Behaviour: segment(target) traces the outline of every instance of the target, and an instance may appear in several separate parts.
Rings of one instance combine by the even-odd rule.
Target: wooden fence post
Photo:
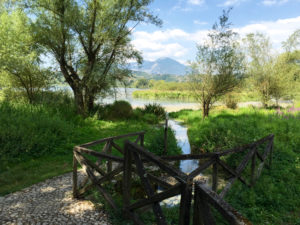
[[[168,116],[165,121],[164,137],[164,153],[162,154],[167,155],[167,147],[168,133]]]
[[[256,161],[256,151],[258,150],[256,150],[253,155],[252,157],[251,168],[251,186],[254,186],[255,182],[255,178],[256,178],[255,174],[255,170],[256,164],[255,165]]]
[[[111,155],[112,147],[111,142],[114,140],[109,140],[109,142],[108,140],[106,144],[109,146],[106,148],[106,153],[110,155]],[[110,173],[112,170],[112,161],[108,159],[107,162],[107,173]]]
[[[218,183],[218,157],[213,165],[213,169],[212,180],[212,190],[216,192],[217,191]]]
[[[188,182],[185,184],[180,184],[182,185],[181,190],[181,196],[180,207],[179,224],[182,225],[189,225],[190,223],[190,210],[191,206],[192,190],[192,185],[190,181],[186,181]]]
[[[74,151],[73,153],[73,184],[72,188],[73,194],[73,198],[77,198],[78,197],[77,188],[77,179],[78,181],[77,176],[77,160],[74,154]]]
[[[128,142],[125,142],[124,155],[124,162],[123,181],[123,208],[125,209],[130,205],[130,201],[131,195],[130,197],[131,183],[132,164],[132,154],[130,150],[130,147]]]

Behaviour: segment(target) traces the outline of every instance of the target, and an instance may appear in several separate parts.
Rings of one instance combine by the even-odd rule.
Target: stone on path
[[[85,200],[72,199],[72,173],[68,173],[63,175],[50,179],[19,191],[0,198],[0,224],[11,224],[22,225],[27,224],[34,225],[41,224],[39,225],[48,224],[73,224],[110,225],[107,215],[101,210],[95,208],[92,202]],[[83,176],[81,173],[79,179]]]

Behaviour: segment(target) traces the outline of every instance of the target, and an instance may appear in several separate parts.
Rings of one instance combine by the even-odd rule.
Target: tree
[[[28,0],[25,5],[29,7],[29,13],[35,17],[35,22],[33,23],[35,39],[40,46],[50,55],[55,59],[66,81],[70,86],[73,91],[78,114],[85,115],[87,111],[92,110],[97,95],[101,95],[117,82],[116,80],[123,79],[123,75],[128,76],[128,70],[122,71],[122,64],[126,63],[128,59],[135,59],[141,63],[141,55],[131,46],[129,36],[134,28],[141,22],[148,22],[156,25],[160,25],[161,21],[150,13],[147,7],[153,0],[50,0]],[[118,74],[114,73],[118,70]]]
[[[250,33],[244,38],[245,50],[249,61],[247,65],[247,71],[249,79],[253,86],[258,92],[261,97],[262,104],[266,107],[268,103],[271,98],[272,84],[275,81],[272,78],[274,63],[275,59],[271,52],[272,50],[272,46],[269,38],[264,35],[265,34],[259,33]]]
[[[51,84],[52,80],[50,71],[42,68],[39,66],[41,53],[35,44],[32,37],[28,19],[26,15],[19,10],[14,11],[11,13],[3,10],[0,16],[0,81],[2,87],[17,90],[25,90],[26,96],[30,103],[32,104],[38,92],[47,87]]]
[[[228,20],[228,16],[231,9],[227,11],[223,11],[223,15],[219,17],[219,23],[215,23],[211,31],[209,32],[208,37],[204,44],[198,46],[198,50],[196,62],[191,63],[192,71],[190,77],[191,86],[197,99],[202,104],[202,110],[203,118],[208,117],[211,106],[222,96],[232,91],[240,82],[243,77],[244,71],[244,57],[239,47],[237,40],[237,34],[230,29],[231,24]]]
[[[300,70],[300,68],[297,62],[300,58],[300,51],[294,51],[292,52],[286,52],[279,55],[276,59],[274,65],[271,83],[271,95],[276,101],[276,105],[278,106],[279,99],[283,97],[288,96],[292,99],[297,87],[299,88]]]

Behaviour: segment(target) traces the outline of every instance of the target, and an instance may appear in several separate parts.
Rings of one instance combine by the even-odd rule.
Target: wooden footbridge
[[[112,196],[106,188],[106,185],[110,183],[115,179],[120,179],[122,183],[122,197],[123,201],[122,208],[124,213],[124,217],[131,219],[135,224],[140,225],[144,224],[139,215],[141,210],[152,208],[157,224],[162,225],[167,225],[166,219],[160,204],[164,200],[177,195],[181,196],[178,220],[178,224],[183,225],[212,225],[217,224],[214,217],[216,210],[228,224],[253,224],[226,202],[224,197],[234,182],[239,181],[249,188],[254,185],[260,175],[262,170],[265,165],[270,168],[272,160],[273,144],[274,135],[270,135],[252,143],[232,149],[210,153],[158,157],[144,148],[144,136],[145,132],[138,132],[99,140],[74,147],[73,168],[73,194],[75,198],[82,197],[87,190],[92,186],[96,187],[104,198],[115,211],[118,207]],[[190,173],[186,174],[177,169],[172,162],[182,160],[190,160],[193,159],[199,160],[199,167]],[[132,182],[138,179],[145,193],[145,197],[141,199],[134,199],[131,193],[132,187]],[[212,178],[211,187],[199,181],[193,179],[204,172],[210,172]],[[87,175],[85,180],[80,184],[78,184],[77,177],[77,168],[79,162]],[[164,180],[150,168],[158,167],[160,172],[174,178],[176,182],[172,184]],[[223,160],[233,155],[235,158],[240,159],[236,167],[232,168]],[[92,147],[105,143],[103,150],[100,152],[91,149]],[[228,175],[227,181],[225,185],[220,186],[221,172],[222,178]],[[159,185],[164,190],[159,192],[155,189],[155,185]],[[117,144],[123,139],[124,146]],[[113,153],[115,150],[119,152],[120,157]],[[95,160],[91,160],[91,156],[95,158]],[[129,140],[135,138],[134,142]]]

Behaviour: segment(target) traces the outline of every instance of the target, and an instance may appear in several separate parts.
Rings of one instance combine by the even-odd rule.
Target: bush
[[[236,97],[235,97],[231,94],[230,94],[226,96],[225,99],[225,103],[226,107],[231,109],[235,109],[237,108],[237,104],[238,102]]]
[[[109,104],[101,106],[102,105],[98,105],[97,107],[98,113],[98,119],[106,119],[110,120],[125,119],[129,119],[131,118],[133,114],[133,110],[129,102],[125,101],[116,101],[112,104]]]
[[[143,111],[146,114],[153,114],[158,117],[159,120],[167,118],[166,117],[166,112],[164,108],[160,105],[155,103],[151,104],[149,104],[145,105],[145,107]]]
[[[157,132],[154,133],[156,134],[151,135],[145,144],[145,147],[150,151],[155,154],[160,156],[163,155],[164,149],[164,128],[157,129]],[[175,155],[182,154],[181,149],[178,147],[174,132],[174,131],[169,128],[168,131],[167,151],[167,155]]]
[[[143,115],[143,120],[148,123],[151,124],[155,124],[159,123],[159,121],[158,117],[153,114],[147,113]]]
[[[74,125],[65,119],[61,114],[42,105],[35,106],[23,103],[18,103],[0,102],[0,160],[6,160],[10,159],[15,161],[24,160],[24,156],[34,157],[38,157],[46,153],[50,153],[59,146],[65,146],[65,143],[68,138],[73,135],[74,129]]]

